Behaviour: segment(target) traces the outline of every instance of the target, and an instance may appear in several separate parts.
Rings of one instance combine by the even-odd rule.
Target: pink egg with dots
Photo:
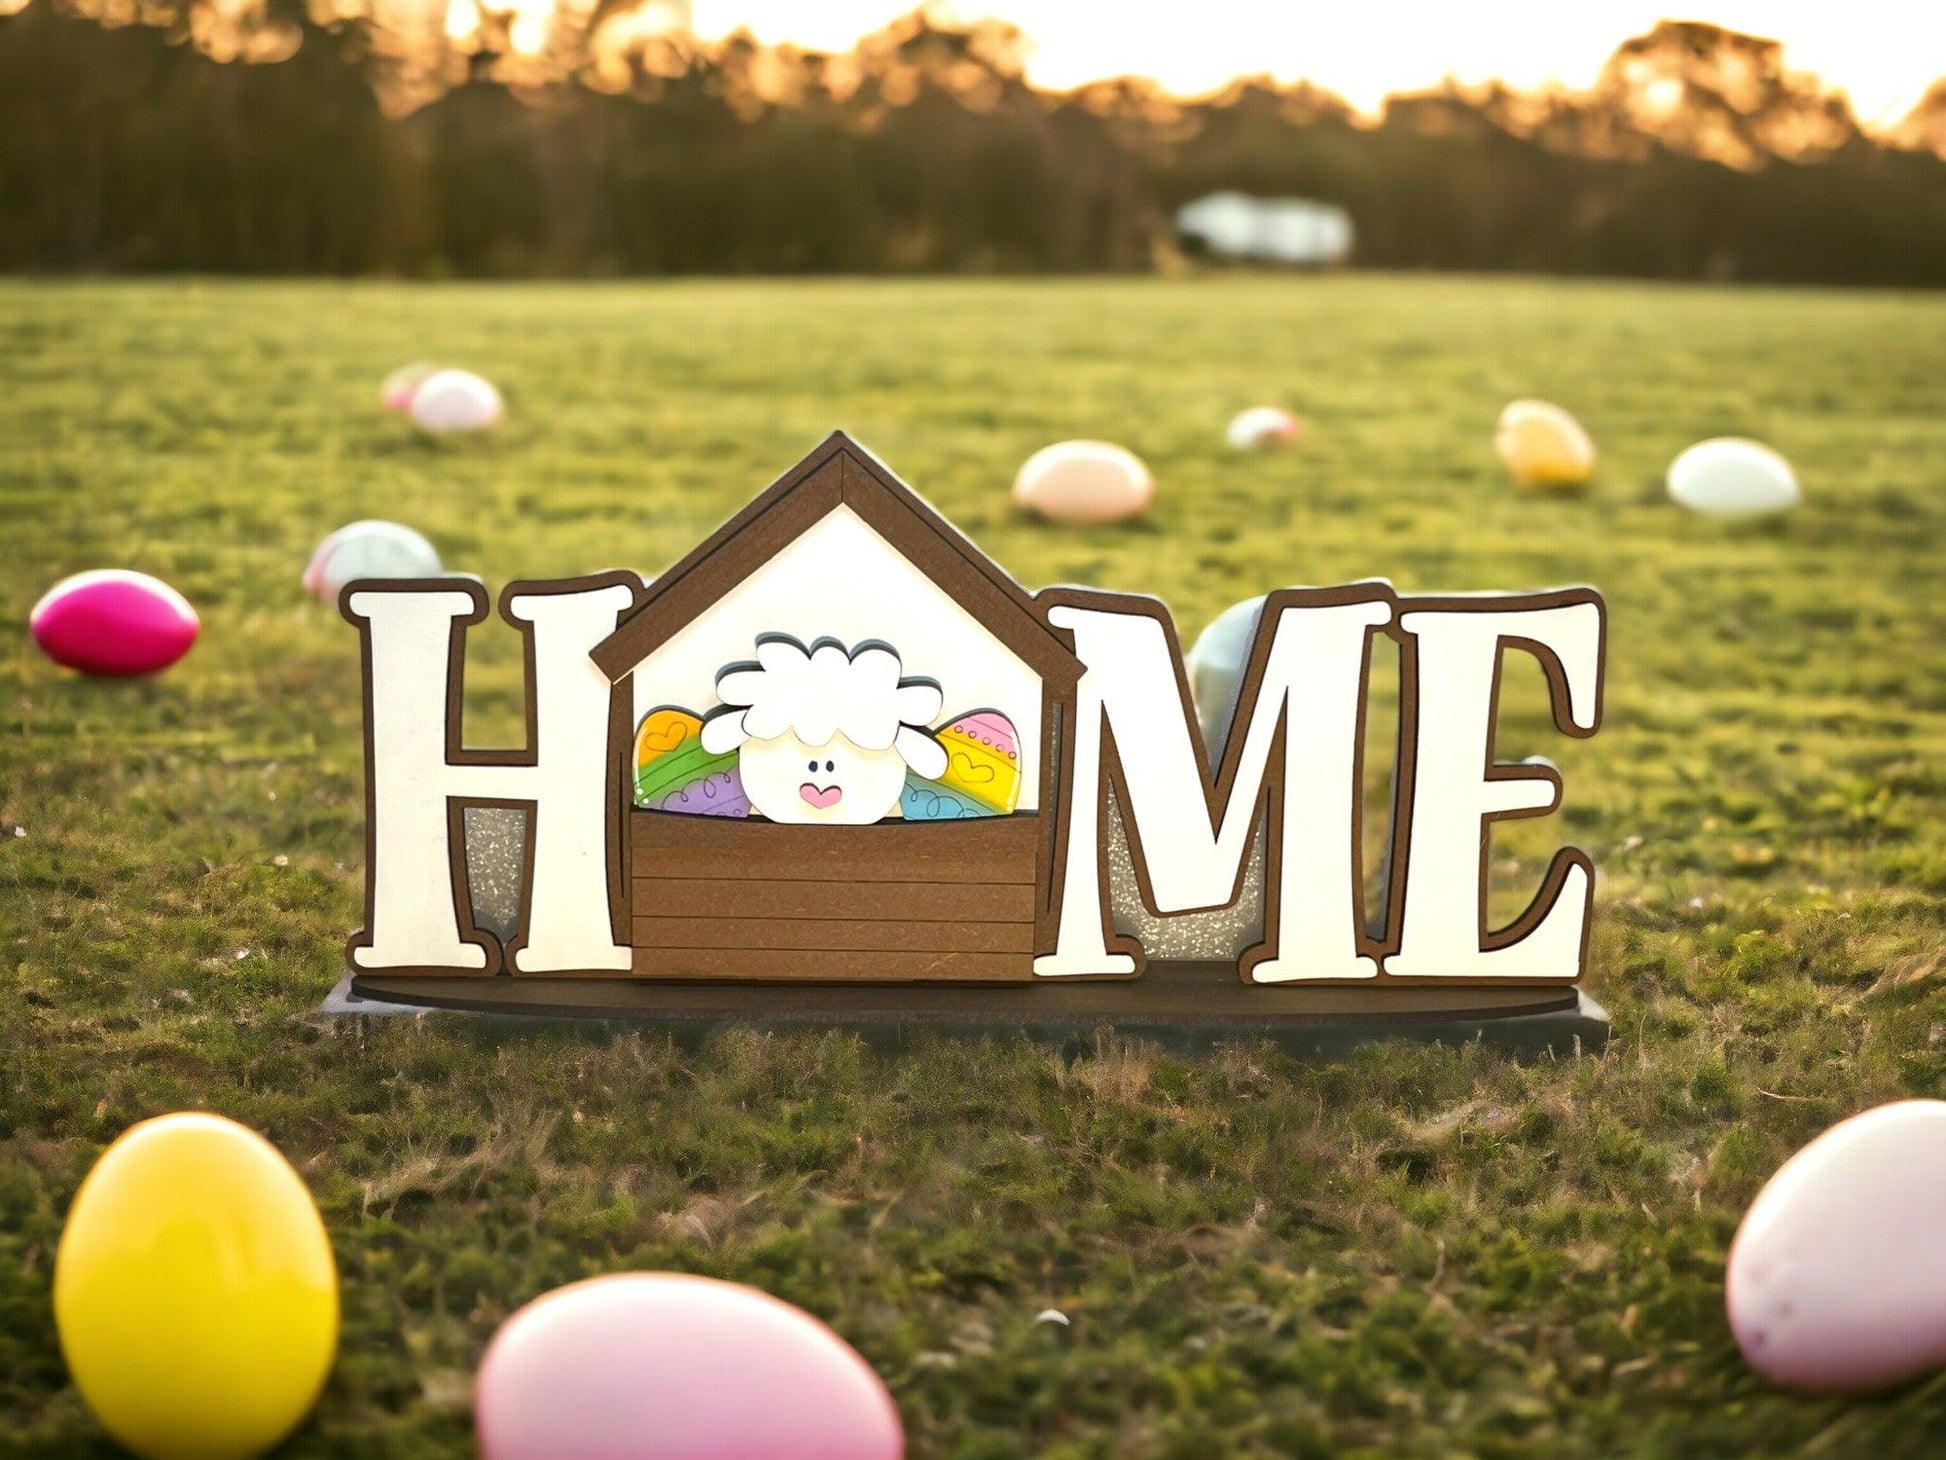
[[[195,641],[201,625],[194,609],[178,591],[153,576],[125,569],[100,569],[73,575],[52,587],[30,611],[29,627],[36,644],[56,663],[97,677],[134,677],[158,672],[183,658]]]
[[[482,1361],[475,1385],[476,1427],[482,1460],[901,1460],[903,1432],[894,1402],[877,1374],[846,1342],[811,1315],[751,1287],[685,1275],[634,1272],[592,1279],[546,1293],[513,1315],[499,1330]]]

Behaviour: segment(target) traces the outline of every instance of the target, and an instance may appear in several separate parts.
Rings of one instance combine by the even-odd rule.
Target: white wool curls
[[[810,649],[788,636],[776,635],[758,640],[756,663],[728,667],[719,677],[716,690],[728,709],[711,716],[703,725],[702,744],[713,755],[739,749],[746,740],[771,740],[789,732],[809,746],[823,746],[839,733],[863,751],[896,749],[909,767],[923,777],[934,780],[947,770],[947,753],[926,729],[942,710],[942,690],[930,681],[900,679],[901,659],[890,646],[870,640],[849,651],[837,640],[820,639]]]

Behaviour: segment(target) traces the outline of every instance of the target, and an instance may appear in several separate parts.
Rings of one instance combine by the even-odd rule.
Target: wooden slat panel
[[[790,983],[889,983],[955,981],[1032,981],[1032,954],[955,951],[873,952],[727,949],[663,950],[636,948],[633,963],[634,975],[645,978],[775,981]]]
[[[887,922],[952,921],[1032,924],[1036,911],[1036,890],[1030,885],[955,885],[924,882],[772,881],[637,878],[632,885],[632,913],[637,917],[710,917],[728,914],[747,919],[814,919]],[[832,868],[833,875],[844,876],[843,869]]]
[[[662,879],[794,880],[812,873],[850,882],[922,881],[1008,885],[1036,884],[1043,823],[1034,814],[928,823],[885,822],[868,826],[806,826],[639,811],[631,814],[632,875]]]
[[[634,920],[631,942],[637,949],[772,949],[910,952],[989,952],[1031,954],[1034,950],[1034,927],[1027,923],[917,921],[877,922],[849,920],[664,917],[639,917]]]

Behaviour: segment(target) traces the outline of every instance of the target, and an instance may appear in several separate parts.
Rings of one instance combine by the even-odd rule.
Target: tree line
[[[1666,24],[1621,46],[1590,91],[1535,94],[1454,86],[1392,99],[1375,122],[1318,88],[1253,80],[1191,102],[1130,79],[1049,95],[1024,79],[1021,37],[1000,23],[949,25],[915,14],[840,57],[762,46],[741,35],[713,46],[639,28],[604,48],[592,26],[575,49],[523,57],[492,35],[401,40],[346,3],[326,22],[281,0],[225,32],[193,1],[144,0],[124,17],[64,0],[36,0],[0,21],[0,269],[506,276],[772,272],[1137,271],[1180,264],[1171,218],[1181,203],[1216,189],[1334,201],[1353,215],[1357,265],[1393,269],[1492,270],[1917,286],[1946,286],[1946,84],[1891,134],[1867,133],[1835,92],[1786,68],[1774,43],[1694,24]]]

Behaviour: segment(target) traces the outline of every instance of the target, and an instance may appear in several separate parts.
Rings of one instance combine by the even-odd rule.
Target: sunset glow
[[[1062,90],[1116,74],[1146,76],[1185,96],[1213,91],[1238,76],[1269,73],[1280,81],[1311,80],[1372,112],[1388,92],[1429,87],[1450,76],[1470,83],[1500,78],[1522,88],[1554,83],[1585,87],[1620,42],[1666,19],[1697,20],[1781,40],[1791,68],[1816,72],[1847,93],[1866,124],[1896,122],[1946,69],[1946,5],[1904,0],[1697,0],[1687,5],[1661,0],[1478,0],[1464,5],[1445,0],[1292,0],[1198,0],[1194,7],[1157,4],[1104,5],[1097,0],[952,0],[932,7],[943,19],[1001,18],[1019,27],[1031,40],[1029,75],[1039,85]],[[694,29],[706,40],[746,27],[760,40],[837,51],[915,7],[912,0],[693,0]]]

